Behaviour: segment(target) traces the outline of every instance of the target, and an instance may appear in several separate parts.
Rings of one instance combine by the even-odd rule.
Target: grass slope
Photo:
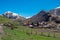
[[[18,28],[13,30],[10,29],[6,27],[4,27],[4,34],[2,38],[2,40],[59,40],[60,38],[59,37],[53,38],[55,37],[48,37],[39,35],[33,34],[28,34],[26,33],[31,32],[32,29],[21,26],[18,26]]]
[[[7,17],[0,16],[0,23],[4,24],[9,23],[10,23],[16,26],[16,25],[20,25],[20,23],[11,19],[5,18]]]
[[[59,40],[60,38],[60,37],[56,37],[57,38],[51,37],[41,36],[40,34],[36,34],[36,30],[35,32],[36,29],[26,28],[28,27],[22,26],[17,26],[20,24],[17,22],[13,21],[10,19],[6,18],[2,16],[0,16],[0,23],[8,23],[9,22],[15,24],[13,25],[19,28],[11,30],[9,27],[5,27],[4,25],[4,32],[2,38],[2,40]],[[32,33],[33,31],[33,35]],[[60,34],[58,35],[60,36]],[[39,33],[39,32],[38,31],[38,33]]]

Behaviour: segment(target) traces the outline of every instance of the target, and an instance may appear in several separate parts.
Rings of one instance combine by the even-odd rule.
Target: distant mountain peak
[[[21,16],[17,13],[9,11],[7,11],[3,14],[1,14],[5,17],[11,19],[15,19],[17,21],[21,21],[25,20],[25,18]]]
[[[4,13],[3,16],[6,16],[4,17],[15,19],[19,17],[18,13],[10,12],[12,11],[8,11]]]
[[[10,11],[8,11],[4,13],[11,14],[14,16],[20,16],[18,14]]]

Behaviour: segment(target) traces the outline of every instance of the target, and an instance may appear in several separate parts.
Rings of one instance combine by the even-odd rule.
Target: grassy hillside
[[[4,24],[8,23],[6,24],[10,23],[14,24],[16,27],[16,25],[20,25],[20,22],[15,21],[11,19],[5,18],[7,17],[0,16],[0,23]]]
[[[52,37],[42,36],[41,35],[40,36],[39,31],[37,35],[35,30],[37,29],[32,29],[22,26],[18,26],[18,28],[13,30],[10,29],[6,27],[4,27],[4,34],[2,38],[2,40],[59,40],[60,38],[60,37],[55,37],[51,36]],[[33,31],[33,33],[30,32]],[[60,34],[58,35],[60,36]]]
[[[0,16],[0,23],[4,23],[2,24],[7,23],[12,23],[14,26],[15,27],[16,25],[17,29],[13,29],[12,31],[9,27],[4,26],[3,31],[4,29],[3,37],[2,35],[2,40],[59,40],[60,39],[60,35],[60,34],[59,34],[55,36],[59,36],[59,37],[53,37],[52,33],[51,36],[52,37],[45,36],[41,36],[41,33],[37,30],[41,30],[39,29],[32,29],[25,26],[23,26],[19,25],[19,22],[11,21],[13,20]],[[47,34],[47,33],[46,32],[46,34]]]

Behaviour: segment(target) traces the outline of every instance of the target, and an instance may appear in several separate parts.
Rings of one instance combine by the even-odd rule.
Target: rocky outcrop
[[[45,21],[49,21],[49,17],[50,17],[49,13],[42,10],[43,11],[41,11],[37,14],[30,18],[29,19],[31,20],[28,20],[32,23],[35,23]]]

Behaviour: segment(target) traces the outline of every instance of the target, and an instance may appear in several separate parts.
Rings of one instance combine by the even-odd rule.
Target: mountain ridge
[[[60,7],[58,7],[51,10],[47,11],[45,11],[43,10],[38,13],[30,18],[28,19],[26,20],[28,21],[25,20],[27,24],[37,23],[41,22],[40,23],[44,21],[47,22],[48,21],[52,21],[59,22],[60,23],[59,19],[60,21]]]

